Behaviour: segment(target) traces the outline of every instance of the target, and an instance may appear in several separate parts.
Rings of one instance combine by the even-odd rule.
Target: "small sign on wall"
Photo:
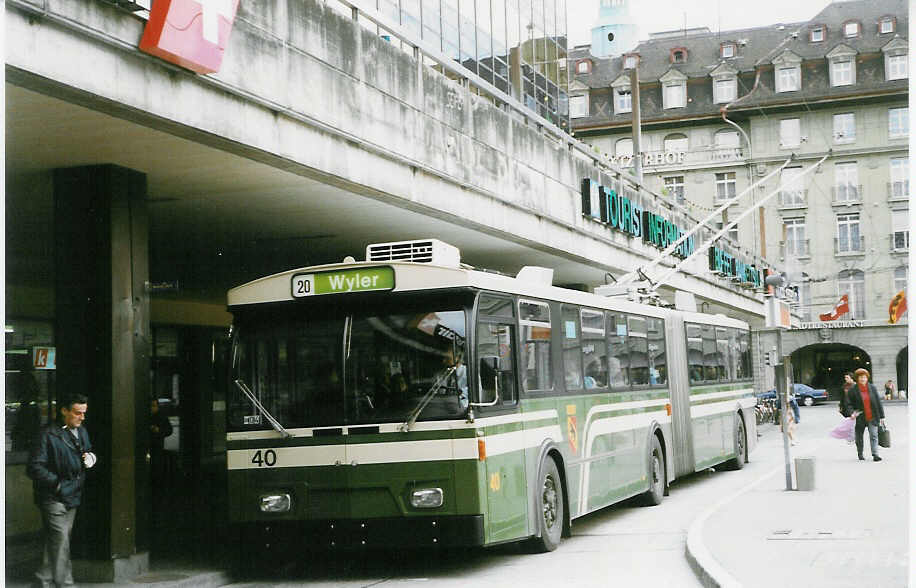
[[[56,370],[56,347],[33,347],[32,356],[33,364],[33,368],[37,370]]]

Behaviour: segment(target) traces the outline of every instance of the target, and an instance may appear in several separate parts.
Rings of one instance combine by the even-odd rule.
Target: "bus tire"
[[[666,466],[664,454],[657,436],[652,435],[649,447],[648,466],[649,489],[643,494],[643,503],[648,506],[654,506],[661,503],[665,492],[666,478]]]
[[[745,427],[743,419],[740,415],[736,417],[736,428],[735,441],[736,457],[726,462],[725,467],[730,470],[739,470],[743,468],[747,460],[747,448]]]
[[[535,500],[537,508],[538,533],[528,541],[532,552],[541,553],[552,551],[556,549],[561,541],[564,522],[565,506],[564,495],[562,483],[556,463],[553,458],[547,457],[541,464]]]

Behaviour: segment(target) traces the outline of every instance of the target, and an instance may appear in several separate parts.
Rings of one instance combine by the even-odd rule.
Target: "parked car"
[[[805,384],[795,383],[793,387],[794,394],[798,403],[807,406],[811,406],[819,402],[828,400],[829,396],[828,392],[824,389],[815,389]],[[772,398],[777,398],[776,390],[772,389],[757,395],[757,399]]]
[[[805,384],[795,383],[793,386],[795,395],[798,402],[807,406],[811,406],[819,402],[828,400],[829,396],[828,392],[824,389],[815,389]]]

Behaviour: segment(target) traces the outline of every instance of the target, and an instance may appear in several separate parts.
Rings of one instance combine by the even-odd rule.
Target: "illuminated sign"
[[[212,73],[219,71],[238,5],[239,0],[156,0],[152,5],[148,22],[145,28],[139,47],[143,51],[201,74]]]
[[[610,228],[641,239],[646,243],[663,250],[685,233],[682,229],[667,219],[646,209],[610,188],[601,185],[589,179],[583,179],[581,192],[583,214],[606,225]],[[695,237],[690,237],[672,253],[675,257],[684,258],[690,255],[695,249]]]
[[[371,267],[356,270],[352,269],[308,274],[295,274],[292,279],[292,297],[297,298],[318,295],[386,290],[394,289],[394,270],[390,267]]]
[[[33,368],[37,370],[56,370],[56,347],[43,347],[34,347],[32,351]]]
[[[758,287],[762,285],[762,275],[755,265],[744,263],[725,251],[717,248],[709,248],[708,253],[709,269],[728,277],[738,278],[739,281],[751,287]]]

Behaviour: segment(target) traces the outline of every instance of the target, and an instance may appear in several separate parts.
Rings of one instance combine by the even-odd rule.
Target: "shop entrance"
[[[833,343],[811,345],[797,349],[791,354],[794,382],[806,384],[814,388],[822,388],[827,390],[831,398],[840,398],[839,393],[842,389],[844,373],[863,367],[871,372],[871,358],[865,351],[857,347],[844,344]]]
[[[908,346],[900,350],[897,355],[896,362],[896,373],[897,377],[896,381],[897,389],[900,394],[901,398],[905,398],[904,394],[908,389]]]

